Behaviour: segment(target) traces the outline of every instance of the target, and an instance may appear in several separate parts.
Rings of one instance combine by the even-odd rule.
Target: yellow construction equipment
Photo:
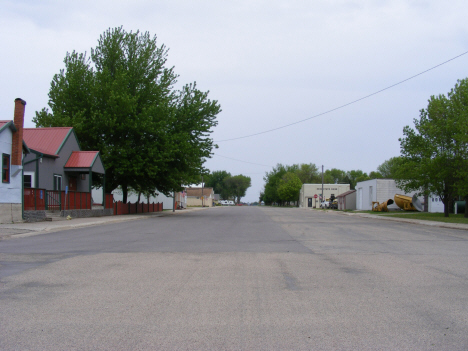
[[[416,195],[413,196],[413,197],[405,195],[397,194],[394,197],[395,202],[402,210],[409,211],[422,211],[422,205]]]
[[[382,203],[376,202],[372,202],[372,211],[377,212],[388,212],[388,205],[390,205],[394,203],[395,202],[391,199],[388,199],[388,200]]]

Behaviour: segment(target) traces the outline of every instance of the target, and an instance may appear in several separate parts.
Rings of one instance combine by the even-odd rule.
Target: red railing
[[[24,188],[24,211],[45,210],[55,210],[88,209],[92,208],[91,194],[87,192],[79,192],[69,191],[66,195],[64,191],[51,191],[42,189]],[[114,215],[133,214],[138,213],[159,212],[163,211],[163,203],[130,203],[124,204],[120,201],[114,203],[112,194],[105,194],[105,200],[104,202],[105,208],[114,208]]]
[[[163,211],[163,203],[133,203],[135,204],[130,203],[124,204],[120,201],[114,203],[114,215],[134,214],[138,213],[159,212]]]
[[[105,208],[113,208],[114,204],[113,198],[113,194],[105,194]]]
[[[87,192],[79,192],[69,191],[66,195],[64,191],[57,191],[41,189],[25,188],[24,191],[24,211],[37,210],[57,210],[88,209],[92,209],[91,198],[91,193]],[[113,194],[105,194],[105,208],[113,208]]]
[[[24,209],[25,211],[38,210],[45,210],[46,208],[46,199],[47,193],[45,189],[39,189],[25,188],[24,191]]]

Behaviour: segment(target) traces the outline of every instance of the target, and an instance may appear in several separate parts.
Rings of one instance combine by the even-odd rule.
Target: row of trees
[[[180,90],[174,89],[178,76],[172,67],[166,67],[168,48],[157,44],[156,36],[151,37],[149,33],[127,32],[120,27],[107,30],[99,39],[96,47],[91,49],[90,58],[84,53],[67,53],[64,62],[66,67],[53,77],[49,93],[49,108],[37,112],[33,120],[37,127],[73,127],[83,150],[99,150],[106,169],[105,193],[109,193],[120,185],[125,203],[129,187],[139,193],[150,194],[161,192],[165,194],[182,189],[181,185],[197,183],[200,174],[207,171],[204,167],[205,160],[211,156],[214,145],[210,137],[211,129],[217,124],[216,116],[222,111],[218,102],[208,99],[208,92],[199,91],[195,83],[185,85]]]
[[[264,176],[265,183],[264,188],[260,195],[260,200],[268,204],[276,203],[282,205],[286,203],[296,202],[299,198],[299,192],[303,184],[310,183],[315,184],[322,183],[322,174],[318,167],[312,163],[307,164],[301,164],[285,165],[279,164]],[[335,168],[325,170],[323,174],[323,182],[329,184],[335,184],[339,183],[350,184],[351,189],[354,189],[357,182],[363,181],[371,179],[388,177],[393,160],[389,160],[380,166],[377,171],[369,173],[369,175],[361,170],[356,170],[346,171]]]
[[[232,200],[239,204],[242,197],[244,197],[248,188],[251,186],[251,178],[247,176],[241,174],[233,176],[228,172],[224,170],[220,171],[214,171],[208,175],[204,176],[205,186],[208,187],[212,187],[215,193],[220,195],[221,200]]]
[[[440,197],[444,204],[444,213],[447,218],[449,214],[449,203],[455,198],[463,198],[466,202],[468,198],[468,79],[458,80],[454,88],[446,95],[431,96],[427,108],[421,110],[419,119],[414,119],[414,129],[408,126],[404,127],[403,131],[404,137],[400,139],[401,156],[398,161],[399,165],[395,178],[399,186],[407,191],[416,191],[425,195],[434,194]],[[465,217],[468,217],[468,206],[465,206]]]

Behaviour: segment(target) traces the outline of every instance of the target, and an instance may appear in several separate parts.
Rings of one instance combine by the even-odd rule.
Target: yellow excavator
[[[418,211],[423,212],[423,207],[416,195],[412,197],[405,195],[397,194],[394,196],[394,200],[390,199],[382,203],[376,202],[372,202],[372,211],[379,212],[388,212],[388,206],[394,203],[403,210],[408,211]]]

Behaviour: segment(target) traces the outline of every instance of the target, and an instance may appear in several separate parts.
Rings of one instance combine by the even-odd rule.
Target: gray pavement
[[[146,219],[96,225],[23,237],[17,236],[0,242],[0,350],[464,350],[468,349],[468,270],[468,232],[459,230],[330,213],[297,209],[232,207],[183,212]]]
[[[46,222],[0,224],[0,240],[15,237],[21,237],[40,234],[41,233],[53,232],[71,229],[130,221],[146,219],[203,210],[209,210],[209,208],[200,208],[196,207],[183,210],[150,213],[116,216],[97,217],[89,218],[75,218],[69,221],[65,220]],[[419,220],[400,218],[395,218],[370,214],[354,212],[347,212],[327,210],[321,210],[321,212],[332,215],[355,216],[365,218],[405,223],[415,225],[419,225],[449,229],[468,230],[468,224],[450,223],[446,223],[434,221]],[[314,211],[313,209],[303,208],[299,210],[310,211]]]

